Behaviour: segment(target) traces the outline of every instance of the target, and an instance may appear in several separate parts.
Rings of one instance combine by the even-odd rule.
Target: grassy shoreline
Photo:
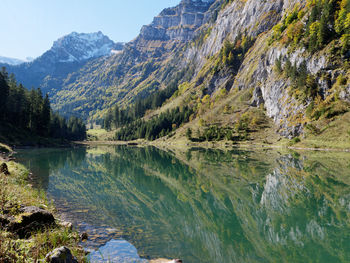
[[[97,141],[77,141],[73,143],[80,145],[121,145],[138,146],[142,147],[147,146],[153,146],[159,148],[179,148],[184,149],[189,148],[218,149],[224,150],[235,149],[285,149],[290,150],[313,151],[318,151],[341,152],[350,152],[350,148],[346,145],[344,148],[340,147],[335,147],[330,144],[319,146],[312,144],[308,144],[306,140],[292,145],[288,145],[289,141],[285,140],[279,143],[270,144],[258,143],[246,141],[247,142],[234,143],[230,141],[222,141],[200,142],[192,142],[185,139],[180,140],[161,140],[149,141],[145,140],[125,141],[95,140]]]
[[[121,145],[136,144],[141,146],[148,145],[152,145],[157,147],[180,148],[192,148],[194,147],[220,149],[259,148],[263,149],[270,148],[298,150],[329,151],[337,151],[350,152],[350,111],[340,116],[330,119],[323,118],[318,121],[316,126],[320,128],[314,130],[306,127],[304,132],[301,136],[290,139],[283,137],[276,132],[276,127],[271,121],[267,127],[254,130],[248,133],[248,140],[240,141],[213,141],[195,142],[191,141],[186,138],[186,132],[189,127],[194,132],[196,127],[189,123],[180,127],[170,136],[163,137],[154,141],[148,141],[144,139],[140,139],[135,141],[114,141],[116,130],[107,131],[103,129],[91,129],[87,131],[89,142],[83,144],[102,144]]]
[[[0,154],[0,164],[6,163],[10,174],[0,173],[0,217],[10,219],[20,223],[24,215],[19,208],[34,206],[53,214],[55,218],[55,224],[48,226],[43,229],[32,232],[29,238],[21,238],[6,227],[1,227],[0,232],[0,262],[37,262],[45,259],[46,254],[59,247],[66,246],[70,249],[79,262],[86,262],[84,249],[79,244],[80,241],[79,234],[68,226],[64,226],[58,218],[54,207],[46,198],[44,192],[33,188],[29,180],[29,172],[24,166],[13,161],[8,161],[8,156],[12,151],[8,146],[1,144],[0,152],[4,152],[4,148],[8,150],[5,154]]]

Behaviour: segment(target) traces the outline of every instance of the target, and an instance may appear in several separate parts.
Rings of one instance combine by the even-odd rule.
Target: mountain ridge
[[[150,24],[143,27],[138,37],[124,46],[122,51],[111,56],[92,59],[68,74],[61,82],[60,88],[52,88],[51,98],[54,108],[62,112],[81,116],[92,123],[103,119],[111,108],[116,106],[130,112],[129,117],[133,120],[137,115],[135,102],[170,90],[174,93],[149,108],[142,120],[157,119],[162,113],[187,105],[191,110],[192,114],[184,119],[189,121],[164,130],[162,134],[169,134],[172,129],[175,133],[174,138],[184,136],[186,129],[199,130],[197,139],[212,138],[207,133],[218,132],[222,129],[222,134],[217,138],[246,138],[251,133],[269,128],[269,133],[273,132],[285,137],[305,136],[308,132],[321,133],[323,124],[332,121],[349,110],[350,89],[347,51],[350,47],[349,30],[344,22],[350,8],[349,0],[319,1],[299,0],[247,1],[233,0],[199,1],[187,0],[174,7],[163,10]],[[160,132],[149,138],[159,138]]]
[[[100,57],[112,55],[112,51],[118,50],[119,51],[123,49],[124,45],[123,43],[115,43],[106,36],[101,31],[93,33],[81,33],[73,32],[62,37],[55,41],[50,49],[37,58],[32,61],[23,63],[18,65],[11,65],[3,64],[10,73],[14,73],[17,77],[18,81],[27,87],[39,87],[46,93],[52,94],[56,90],[60,89],[65,78],[71,73],[76,71],[90,60]]]
[[[102,56],[110,55],[111,51],[116,44],[106,36],[100,31],[93,33],[88,33],[90,34],[73,32],[67,35],[60,38],[54,42],[52,47],[50,51],[57,53],[60,58],[59,62],[68,62],[81,61]]]
[[[202,8],[200,11],[204,17],[205,12],[210,12],[206,17],[211,17],[211,10],[216,3],[212,1],[207,2],[197,1],[182,1],[179,5],[166,9],[159,14],[151,24],[142,28],[140,34],[132,41],[126,44],[122,53],[106,58],[97,59],[81,69],[81,71],[72,74],[72,79],[66,80],[64,88],[52,97],[53,104],[58,110],[71,112],[79,108],[78,112],[86,119],[93,118],[102,118],[108,106],[117,103],[126,104],[134,102],[136,99],[146,97],[150,94],[158,90],[164,89],[166,85],[162,84],[158,79],[164,80],[169,79],[183,69],[179,69],[171,63],[167,63],[168,60],[173,60],[179,52],[180,48],[186,45],[192,39],[188,39],[189,32],[194,37],[199,34],[199,26],[195,25],[196,21],[195,18],[189,21],[181,18],[189,10],[193,11],[199,4]],[[166,37],[168,32],[170,36],[174,29],[174,24],[169,28],[169,12],[172,12],[171,21],[180,28],[177,37],[172,38]],[[156,80],[149,77],[157,72],[162,71],[161,67],[168,67],[168,71],[169,75],[158,76]],[[144,36],[145,28],[149,28],[154,29],[154,37]],[[190,31],[180,29],[185,24]],[[87,89],[83,83],[87,82],[91,84]],[[158,31],[162,32],[160,38]],[[72,101],[69,97],[75,98]],[[87,98],[93,98],[91,101]],[[194,17],[198,16],[197,12]],[[215,8],[219,8],[217,4]],[[157,23],[157,27],[153,26]],[[183,33],[183,37],[179,36]]]
[[[2,63],[10,65],[17,65],[27,62],[25,61],[20,59],[7,57],[1,56],[0,57],[0,63]]]

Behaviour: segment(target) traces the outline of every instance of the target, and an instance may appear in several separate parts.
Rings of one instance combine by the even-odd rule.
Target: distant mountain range
[[[90,60],[104,56],[109,56],[122,50],[125,44],[121,43],[115,43],[101,32],[91,33],[88,34],[72,32],[71,34],[66,35],[54,42],[52,47],[41,56],[29,62],[19,60],[4,58],[0,57],[0,63],[7,68],[8,71],[15,74],[18,81],[28,88],[33,87],[39,87],[46,93],[55,94],[57,90],[62,88],[64,79],[71,73],[76,71]]]
[[[74,32],[61,38],[55,41],[51,49],[47,52],[42,55],[41,59],[47,60],[53,63],[68,63],[79,62],[98,57],[110,55],[112,50],[121,48],[118,46],[111,40],[101,32],[87,34],[83,33],[78,33]]]
[[[102,116],[109,105],[122,101],[129,102],[140,96],[146,96],[159,88],[157,80],[148,81],[141,87],[136,87],[142,82],[139,77],[139,68],[148,67],[145,73],[140,77],[144,79],[157,67],[148,63],[153,60],[164,61],[179,47],[191,40],[198,34],[197,30],[211,19],[213,12],[208,10],[213,4],[214,0],[200,1],[183,0],[180,4],[172,8],[167,8],[154,18],[153,22],[149,25],[143,26],[138,37],[126,44],[122,43],[115,43],[100,32],[88,34],[74,32],[55,41],[51,49],[30,63],[24,63],[17,65],[0,65],[7,67],[8,71],[15,74],[18,81],[28,88],[39,87],[45,92],[49,93],[54,108],[67,115],[73,114],[81,116],[86,119],[90,116]],[[138,77],[138,81],[134,81]]]
[[[26,60],[26,61],[19,59],[6,57],[0,56],[0,63],[12,65],[17,65],[27,62],[32,61],[30,60]]]

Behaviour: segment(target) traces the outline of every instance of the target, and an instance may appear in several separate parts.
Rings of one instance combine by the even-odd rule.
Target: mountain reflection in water
[[[44,189],[65,218],[90,235],[89,241],[83,245],[93,251],[101,248],[99,254],[113,262],[137,262],[138,255],[145,259],[162,257],[181,258],[186,262],[221,262],[350,262],[350,155],[343,153],[290,153],[282,154],[272,151],[236,151],[192,150],[185,152],[165,152],[151,147],[143,148],[120,146],[113,147],[102,146],[89,148],[21,150],[17,158],[34,172],[36,186]]]

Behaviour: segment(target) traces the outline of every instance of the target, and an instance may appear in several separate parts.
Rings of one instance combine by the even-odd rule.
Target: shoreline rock
[[[21,238],[26,238],[30,237],[33,231],[41,230],[48,226],[55,224],[55,219],[53,215],[49,212],[43,209],[34,206],[25,207],[20,209],[20,215],[19,219],[15,220],[10,220],[7,218],[8,222],[5,225],[9,231],[16,234]],[[5,222],[7,221],[2,221]]]
[[[63,246],[63,247],[58,248],[47,254],[46,257],[45,256],[47,262],[54,263],[78,263],[78,261],[72,254],[69,248]]]

